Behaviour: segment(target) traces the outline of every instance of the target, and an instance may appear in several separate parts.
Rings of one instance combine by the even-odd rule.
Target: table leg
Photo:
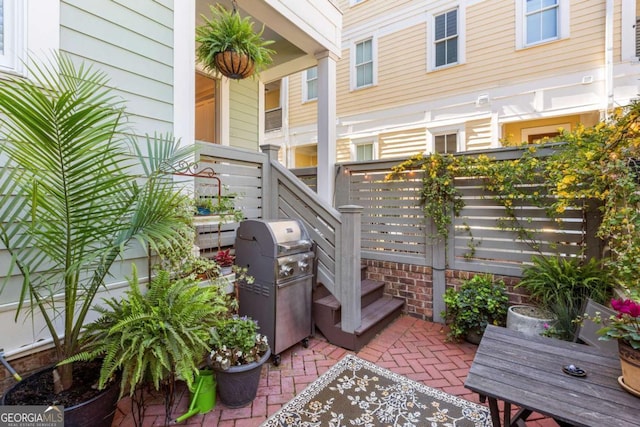
[[[522,408],[517,412],[515,416],[511,422],[508,426],[511,427],[515,427],[524,426],[525,424],[526,419],[531,415],[532,411],[528,409]],[[505,427],[508,425],[505,422]]]
[[[493,425],[493,427],[502,427],[500,416],[500,412],[496,398],[490,397],[488,397],[490,411]]]
[[[511,404],[508,402],[504,402],[504,412],[503,416],[504,420],[504,424],[503,422],[504,427],[508,427],[511,426]]]

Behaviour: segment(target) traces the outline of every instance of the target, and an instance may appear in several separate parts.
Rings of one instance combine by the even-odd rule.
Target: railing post
[[[349,204],[350,196],[350,183],[351,173],[348,167],[341,165],[336,166],[336,174],[335,195],[334,200],[335,206],[340,206]]]
[[[343,332],[352,333],[361,325],[361,282],[360,278],[361,260],[361,218],[363,207],[354,205],[346,205],[337,207],[342,216],[341,251],[336,254],[336,264],[340,264],[338,281],[339,291],[339,296],[341,304],[341,322]]]
[[[263,153],[267,155],[267,160],[264,165],[262,172],[262,217],[265,219],[277,219],[278,186],[274,179],[271,166],[271,161],[278,161],[278,153],[280,149],[280,146],[272,144],[266,144],[259,146]]]
[[[431,225],[431,230],[433,234],[432,259],[432,313],[433,321],[437,323],[445,323],[445,319],[441,314],[446,308],[444,301],[444,294],[446,290],[446,278],[447,256],[447,250],[451,251],[448,258],[453,259],[454,239],[455,239],[453,223],[453,212],[450,212],[452,223],[449,228],[448,237],[448,243],[442,236],[438,235],[436,225],[432,219],[428,219]]]

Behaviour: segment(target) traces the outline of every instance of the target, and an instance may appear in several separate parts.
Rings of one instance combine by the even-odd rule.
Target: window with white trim
[[[444,134],[437,134],[433,136],[434,144],[434,152],[442,154],[452,154],[458,152],[458,147],[457,145],[458,137],[457,133],[448,133]]]
[[[354,67],[355,81],[354,87],[357,89],[374,85],[374,43],[372,38],[355,43]]]
[[[0,71],[19,73],[23,73],[23,68],[22,61],[24,61],[26,36],[25,33],[25,2],[17,0],[0,0]]]
[[[303,95],[303,101],[305,102],[313,100],[317,100],[318,94],[318,71],[316,66],[312,68],[308,69],[303,73],[304,78]]]
[[[519,49],[569,37],[569,0],[516,0],[516,48]]]
[[[525,10],[526,44],[534,44],[550,40],[557,39],[559,34],[559,26],[558,15],[559,7],[558,0],[527,0]]]
[[[375,159],[374,152],[374,143],[362,143],[360,144],[356,144],[355,149],[355,161],[369,161]]]
[[[434,33],[435,67],[458,63],[458,8],[444,13],[434,16]]]

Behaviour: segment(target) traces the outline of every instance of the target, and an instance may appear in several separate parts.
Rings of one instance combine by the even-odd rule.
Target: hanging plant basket
[[[239,80],[256,75],[272,63],[272,56],[276,52],[267,47],[273,44],[274,40],[264,40],[262,37],[265,27],[255,31],[253,27],[254,23],[249,16],[241,17],[236,7],[235,1],[232,1],[233,9],[228,11],[223,5],[210,6],[211,18],[201,14],[203,25],[196,27],[196,40],[198,44],[195,55],[206,71],[218,72],[226,77]]]
[[[214,59],[216,69],[223,75],[229,78],[238,80],[250,77],[254,72],[255,68],[253,60],[244,54],[240,54],[232,50],[229,50],[215,54]]]

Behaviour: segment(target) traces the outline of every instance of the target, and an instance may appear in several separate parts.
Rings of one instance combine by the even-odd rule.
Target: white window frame
[[[312,80],[315,80],[317,85],[318,80],[318,76],[316,72],[316,78],[310,80],[308,77],[308,73],[309,69],[307,70],[306,70],[301,73],[302,77],[302,102],[304,103],[312,101],[317,101],[318,98],[316,93],[316,97],[310,98],[308,92],[308,83]],[[314,68],[317,70],[317,67],[311,67]],[[316,90],[317,92],[317,87]]]
[[[435,137],[442,135],[455,134],[457,135],[456,146],[456,154],[465,151],[466,143],[466,133],[464,124],[458,124],[454,125],[428,128],[426,133],[427,141],[427,147],[426,154],[435,153]]]
[[[638,0],[633,0],[629,1],[623,1],[621,7],[621,52],[622,60],[625,61],[638,62],[640,59],[636,54],[636,32],[638,24],[636,22],[636,4]]]
[[[4,0],[5,26],[4,42],[5,46],[4,53],[0,54],[0,74],[5,73],[27,77],[26,65],[34,58],[46,61],[54,51],[58,51],[60,47],[60,2],[53,1]]]
[[[516,49],[523,49],[543,44],[555,42],[570,37],[570,16],[569,12],[570,0],[558,0],[558,36],[555,38],[542,40],[534,43],[527,44],[526,39],[526,20],[525,16],[526,10],[526,0],[516,0]]]
[[[354,41],[351,46],[350,53],[350,85],[351,91],[359,90],[369,88],[377,85],[378,77],[377,78],[378,58],[378,49],[377,36],[372,35]],[[364,86],[357,86],[356,54],[356,48],[358,44],[371,40],[372,58],[372,83]]]
[[[3,13],[4,11],[3,24],[4,31],[3,38],[3,49],[0,53],[0,71],[23,75],[24,71],[23,62],[26,57],[26,2],[17,0],[3,0]]]
[[[437,9],[427,13],[426,21],[427,55],[427,72],[435,71],[457,66],[466,63],[466,11],[465,4],[459,4],[457,3],[453,5],[448,4],[446,8]],[[435,40],[435,17],[457,9],[457,21],[458,55],[457,62],[436,67]]]
[[[349,6],[352,7],[359,4],[363,3],[367,0],[349,0]]]
[[[372,150],[373,160],[377,160],[379,157],[379,142],[377,137],[364,137],[360,138],[356,138],[351,140],[350,151],[350,156],[352,161],[357,161],[357,147],[363,145],[372,145]]]

